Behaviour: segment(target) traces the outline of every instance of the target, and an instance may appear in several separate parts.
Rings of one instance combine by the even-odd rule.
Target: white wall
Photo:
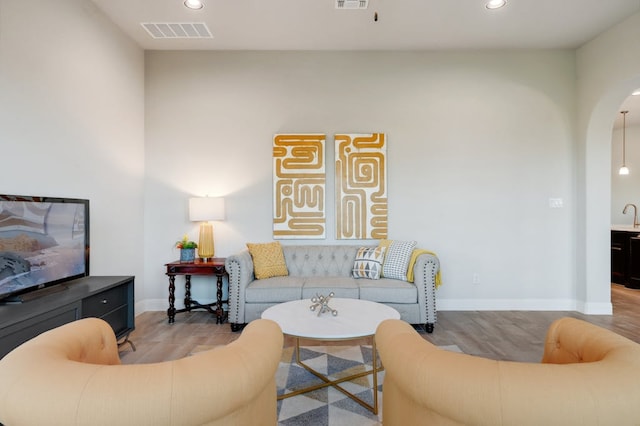
[[[626,163],[630,170],[630,174],[621,176],[618,171],[622,163],[622,129],[613,130],[612,143],[611,176],[611,225],[624,225],[629,226],[633,224],[633,211],[631,208],[626,215],[622,213],[625,205],[630,202],[640,208],[640,126],[631,126],[627,125],[626,134]]]
[[[91,275],[135,275],[137,280],[136,298],[143,298],[144,271],[142,267],[143,234],[144,120],[144,56],[142,51],[128,39],[89,2],[82,0],[34,0],[27,2],[12,0],[0,0],[0,193],[88,198],[91,204]]]
[[[273,134],[281,132],[323,132],[327,134],[327,239],[318,243],[333,243],[333,134],[337,132],[385,132],[388,136],[389,238],[418,240],[419,246],[437,251],[442,263],[444,283],[438,293],[438,309],[571,309],[575,307],[574,198],[575,59],[572,51],[420,53],[203,52],[146,52],[146,57],[146,236],[146,296],[165,302],[167,281],[161,264],[178,258],[171,245],[185,232],[197,239],[197,225],[187,221],[187,199],[193,195],[224,195],[227,200],[227,220],[216,226],[217,255],[226,256],[243,248],[246,242],[271,241],[272,195],[271,151]],[[202,282],[194,286],[195,297],[213,298],[213,286]],[[562,198],[565,208],[550,209],[549,198]],[[471,284],[474,272],[480,275],[480,285]]]
[[[0,143],[3,160],[0,170],[0,192],[91,198],[92,204],[92,274],[136,274],[138,301],[160,301],[166,309],[166,280],[162,263],[178,258],[171,245],[186,231],[197,238],[197,226],[187,221],[186,203],[189,195],[226,195],[228,220],[216,226],[218,254],[224,256],[242,248],[245,242],[271,240],[271,140],[273,133],[293,131],[326,132],[330,155],[334,131],[385,131],[389,138],[390,237],[415,240],[440,253],[445,283],[439,292],[439,309],[566,309],[577,302],[577,308],[589,313],[610,313],[609,274],[609,225],[611,217],[611,128],[621,102],[640,82],[640,13],[633,16],[577,50],[577,62],[570,51],[444,53],[148,52],[145,74],[143,53],[86,0],[30,1],[0,0]],[[328,243],[333,241],[332,178],[328,179]],[[193,294],[213,298],[213,286],[198,282]],[[565,208],[549,209],[548,198],[563,198]],[[471,285],[472,273],[480,274],[481,284]]]

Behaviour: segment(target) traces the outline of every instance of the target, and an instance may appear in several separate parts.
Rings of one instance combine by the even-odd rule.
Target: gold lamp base
[[[213,225],[207,222],[203,222],[200,226],[198,248],[198,256],[203,259],[209,259],[214,257],[214,248],[213,229]]]

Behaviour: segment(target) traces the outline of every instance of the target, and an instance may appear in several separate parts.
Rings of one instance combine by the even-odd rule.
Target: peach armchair
[[[499,361],[441,350],[418,335],[411,326],[398,320],[387,320],[379,325],[376,335],[377,347],[386,370],[383,387],[383,422],[384,426],[426,425],[640,425],[640,345],[612,332],[586,322],[572,318],[563,318],[554,322],[548,329],[542,363],[526,363]]]
[[[88,318],[70,323],[44,333],[16,348],[0,361],[0,423],[7,425],[33,426],[46,425],[154,425],[277,425],[275,373],[282,354],[283,335],[277,324],[267,320],[257,320],[249,324],[238,339],[229,345],[173,361],[149,364],[121,365],[115,336],[110,326],[100,319]]]

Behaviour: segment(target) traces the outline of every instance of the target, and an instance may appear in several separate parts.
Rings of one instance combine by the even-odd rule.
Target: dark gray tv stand
[[[22,303],[0,305],[0,358],[22,343],[41,333],[69,322],[88,317],[102,318],[112,326],[118,341],[131,343],[127,338],[134,329],[134,276],[90,276],[28,294]]]

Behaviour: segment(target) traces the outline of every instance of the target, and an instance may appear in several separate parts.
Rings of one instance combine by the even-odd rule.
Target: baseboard
[[[591,303],[579,302],[577,310],[582,313],[588,315],[613,315],[613,310],[612,303]]]
[[[522,311],[578,311],[578,305],[576,301],[571,299],[437,299],[436,304],[438,311],[471,311],[475,310],[482,311],[503,311],[507,310]]]
[[[152,311],[166,311],[168,308],[168,301],[165,299],[148,299],[137,302],[135,305],[135,311],[137,316],[145,312]],[[176,309],[184,307],[184,305],[179,306],[178,307],[176,303]]]
[[[571,299],[437,299],[437,309],[440,311],[502,311],[506,310],[525,311],[575,311],[590,315],[612,315],[612,303],[587,303],[581,302]],[[164,299],[147,299],[136,303],[135,308],[136,315],[149,311],[166,311],[168,307],[168,301]],[[176,308],[179,309],[185,306],[176,302]]]

